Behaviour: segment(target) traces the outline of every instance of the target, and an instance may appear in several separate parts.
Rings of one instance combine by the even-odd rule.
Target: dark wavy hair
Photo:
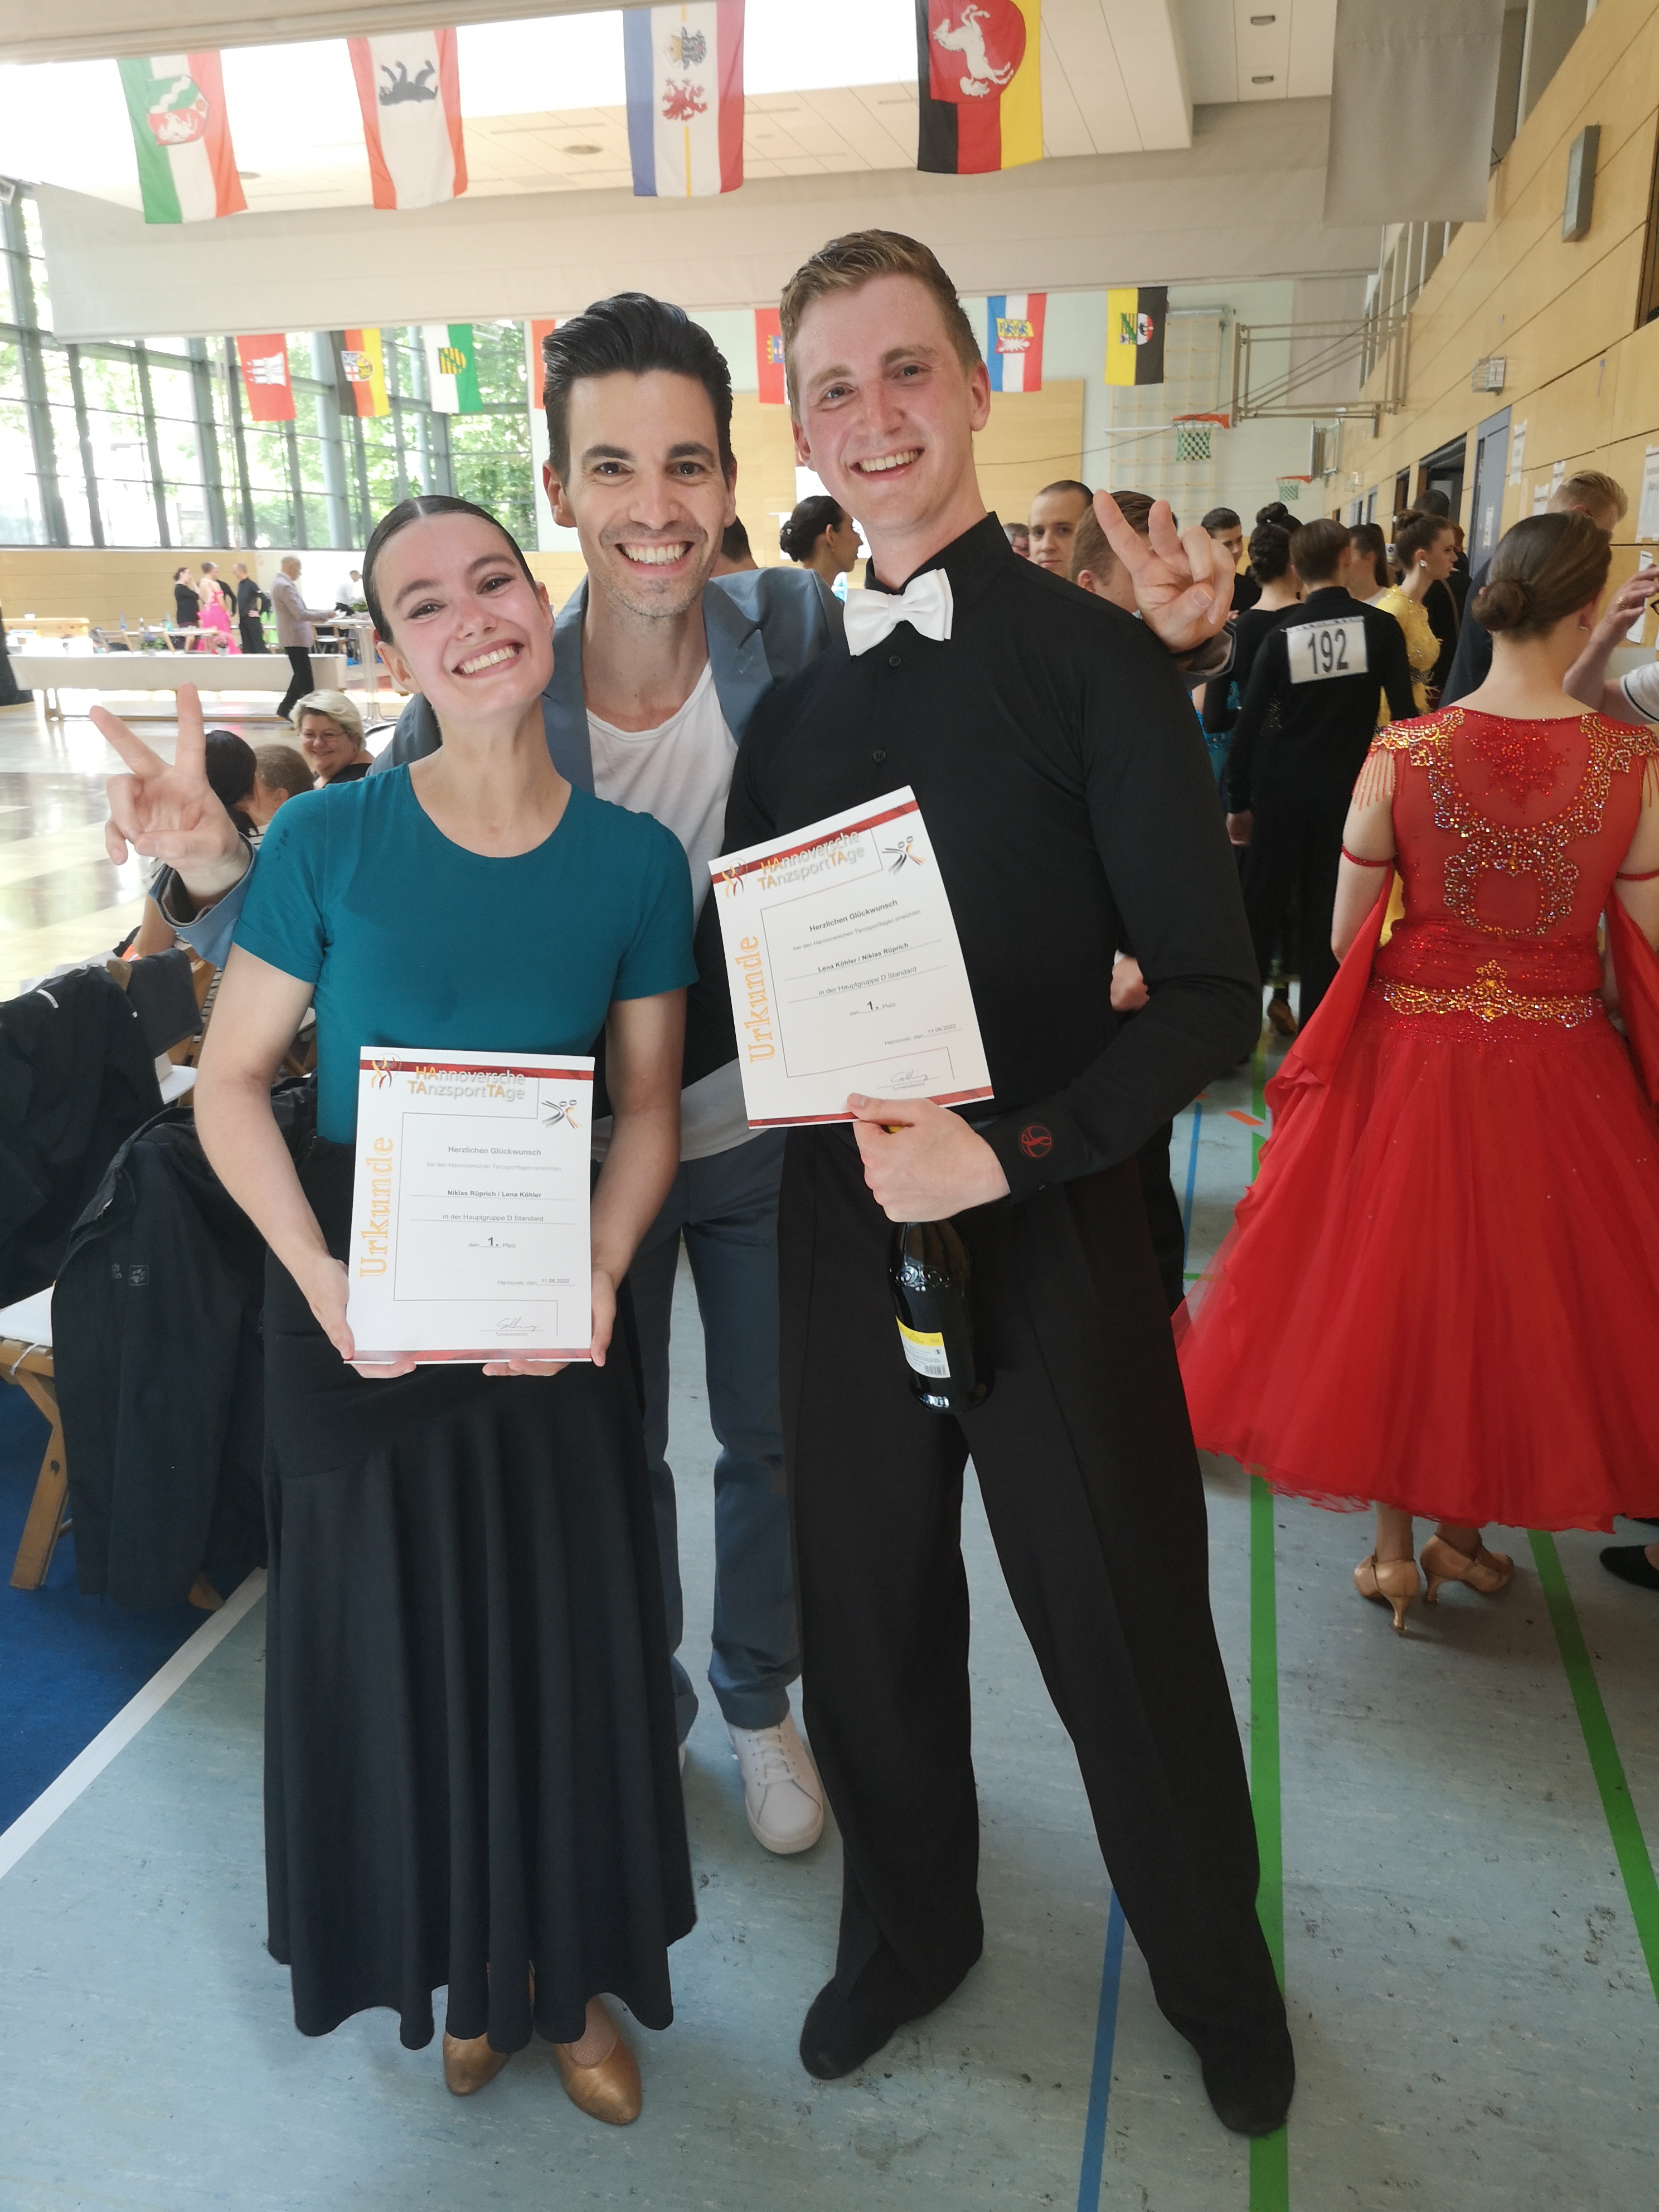
[[[571,387],[577,380],[619,374],[640,375],[659,371],[691,378],[704,386],[714,412],[721,468],[729,480],[735,466],[731,441],[732,398],[729,366],[713,338],[679,307],[642,293],[628,291],[592,303],[584,313],[559,325],[543,338],[544,398],[550,458],[562,478],[569,467],[568,410]]]
[[[1250,574],[1258,585],[1265,586],[1284,576],[1291,566],[1291,535],[1279,523],[1259,523],[1250,535],[1246,548]]]

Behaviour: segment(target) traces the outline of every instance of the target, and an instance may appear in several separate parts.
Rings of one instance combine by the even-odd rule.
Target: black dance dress
[[[531,2039],[580,2039],[590,1997],[611,1992],[652,2028],[672,2018],[667,1948],[695,1923],[657,1547],[626,1296],[605,1365],[572,1364],[553,1376],[486,1376],[479,1366],[428,1364],[396,1379],[362,1378],[327,1341],[291,1276],[272,1259],[266,1289],[266,1489],[270,1541],[267,1641],[266,1838],[270,1952],[290,1968],[297,2027],[319,2035],[366,2007],[393,2008],[408,2047],[433,2038],[433,1990],[447,1985],[447,2032],[512,2052]],[[235,942],[315,987],[321,1130],[300,1178],[331,1252],[344,1261],[349,1242],[357,1042],[445,1044],[571,1051],[592,1038],[611,1001],[678,988],[691,974],[690,886],[681,848],[660,825],[573,791],[561,826],[533,854],[494,861],[447,844],[398,770],[291,799],[265,836]]]

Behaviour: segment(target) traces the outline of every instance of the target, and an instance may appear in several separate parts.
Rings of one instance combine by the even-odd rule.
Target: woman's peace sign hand
[[[106,826],[106,848],[118,866],[131,854],[173,865],[189,894],[201,904],[211,903],[240,881],[247,866],[247,854],[229,815],[206,780],[205,738],[199,696],[194,684],[183,684],[178,691],[178,736],[173,763],[167,764],[121,720],[102,707],[93,708],[90,719],[126,764],[128,772],[106,780],[111,817]]]

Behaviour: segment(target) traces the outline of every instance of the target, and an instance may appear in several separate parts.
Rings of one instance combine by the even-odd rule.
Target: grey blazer
[[[769,690],[791,679],[842,632],[842,605],[811,569],[773,568],[714,579],[704,592],[704,620],[714,680],[726,723],[739,744],[757,705]],[[555,620],[555,672],[543,696],[544,724],[550,757],[570,781],[592,793],[593,775],[581,672],[581,633],[587,601],[586,580]],[[192,920],[174,924],[198,954],[216,965],[224,964],[258,858],[239,885]],[[371,774],[409,763],[436,750],[441,739],[425,698],[416,695],[402,709],[393,738],[377,757]],[[165,886],[157,884],[156,893],[166,912]]]

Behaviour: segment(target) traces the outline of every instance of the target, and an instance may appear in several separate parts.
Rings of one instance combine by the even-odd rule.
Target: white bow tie
[[[908,622],[918,633],[942,643],[951,635],[953,602],[950,580],[942,569],[933,569],[915,578],[901,595],[865,588],[848,592],[845,610],[845,629],[849,651],[854,657],[880,643],[900,622]]]

